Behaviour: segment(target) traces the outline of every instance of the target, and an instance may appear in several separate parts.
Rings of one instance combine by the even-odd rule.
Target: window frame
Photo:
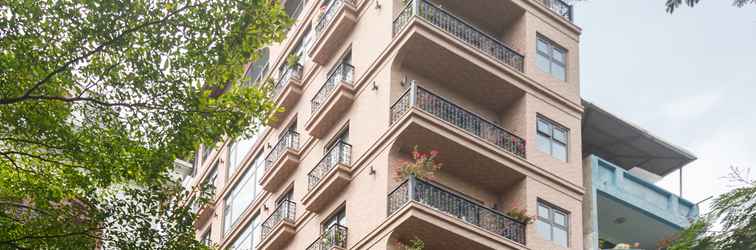
[[[536,67],[553,77],[559,80],[567,82],[568,73],[567,70],[567,60],[568,50],[556,43],[550,39],[540,34],[537,34],[536,45],[536,56],[542,56],[549,62],[548,69],[544,69],[539,66],[536,61]],[[563,73],[562,79],[555,75],[553,68],[554,63],[562,67]],[[548,52],[542,52],[539,48],[539,43],[544,43],[547,47]],[[554,51],[559,51],[562,55],[562,62],[556,59]]]
[[[536,220],[549,224],[549,229],[550,235],[546,240],[559,244],[554,239],[554,228],[558,228],[564,230],[566,234],[566,245],[563,247],[569,247],[571,242],[570,241],[570,212],[557,206],[543,200],[539,199],[537,200],[536,215]],[[564,224],[566,225],[561,225],[555,221],[555,214],[558,213],[564,216]],[[543,217],[540,213],[540,209],[542,206],[548,210],[548,217]],[[537,229],[538,234],[540,235]]]
[[[264,164],[256,167],[258,160],[264,160],[263,151],[257,153],[253,159],[249,164],[250,166],[242,171],[241,176],[230,188],[223,200],[223,213],[222,218],[224,235],[229,233],[239,224],[241,217],[247,209],[249,209],[261,195],[263,191],[261,187],[258,191],[259,184],[257,180],[257,168],[264,168]],[[250,188],[248,185],[252,185],[251,188],[252,196],[248,204],[242,209],[241,209],[233,220],[229,221],[225,218],[235,215],[231,214],[234,201],[238,200],[241,193]],[[249,175],[248,179],[244,178]]]
[[[570,159],[569,155],[570,149],[570,129],[546,117],[539,114],[536,118],[536,131],[537,141],[539,136],[543,136],[548,138],[549,142],[549,152],[545,152],[537,146],[538,150],[548,154],[554,158],[568,163]],[[563,160],[555,156],[554,145],[555,143],[564,146],[565,150],[565,154]],[[564,134],[564,142],[554,136],[554,131],[558,130]],[[542,122],[547,124],[549,127],[548,133],[541,131],[540,124]]]
[[[341,206],[338,208],[328,216],[325,220],[321,222],[321,233],[325,233],[330,227],[334,225],[338,225],[346,227],[345,223],[341,223],[344,222],[348,222],[347,219],[346,208],[345,206]],[[335,222],[332,225],[331,222]]]

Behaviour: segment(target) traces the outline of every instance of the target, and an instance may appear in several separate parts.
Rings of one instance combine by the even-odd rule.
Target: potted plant
[[[506,212],[506,215],[513,219],[514,219],[525,224],[529,224],[533,222],[534,218],[533,217],[528,215],[526,210],[516,207],[513,208]]]
[[[286,60],[288,66],[291,68],[295,67],[299,62],[301,58],[301,56],[302,55],[293,53],[289,55]]]
[[[398,181],[402,181],[412,175],[422,179],[433,180],[435,177],[435,172],[441,168],[442,164],[435,161],[439,151],[433,150],[427,152],[423,152],[418,149],[418,146],[414,146],[412,153],[412,161],[406,161],[402,160],[399,164],[394,167],[394,178]]]

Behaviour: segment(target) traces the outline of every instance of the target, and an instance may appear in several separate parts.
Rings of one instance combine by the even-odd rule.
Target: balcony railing
[[[308,174],[308,190],[312,190],[321,181],[323,177],[327,174],[335,167],[339,164],[350,165],[351,163],[351,145],[342,141],[338,141],[326,154],[320,161]]]
[[[316,113],[319,110],[336,88],[339,83],[343,81],[351,85],[353,81],[354,68],[352,65],[345,63],[340,63],[331,73],[326,81],[311,101],[311,109],[312,113]]]
[[[265,163],[265,171],[268,172],[279,159],[288,149],[299,150],[299,133],[289,130],[283,135],[272,149],[270,153],[266,156]]]
[[[391,106],[390,115],[390,119],[392,124],[408,112],[411,107],[416,107],[429,113],[464,130],[469,133],[492,143],[508,152],[524,158],[526,157],[525,149],[526,141],[521,138],[493,123],[484,119],[477,115],[453,103],[418,86],[413,82],[410,88]]]
[[[319,37],[323,31],[333,20],[338,12],[344,5],[346,1],[354,4],[354,0],[331,0],[331,1],[326,9],[322,14],[319,19],[315,27],[315,37]]]
[[[495,210],[487,208],[443,188],[416,178],[412,175],[402,183],[388,195],[388,213],[392,214],[401,208],[410,201],[415,201],[421,204],[445,213],[451,216],[484,229],[493,233],[522,244],[526,244],[525,233],[526,225]]]
[[[296,204],[289,200],[285,200],[278,204],[278,205],[271,215],[260,225],[262,226],[261,233],[261,238],[266,239],[278,225],[284,221],[295,223],[296,209]]]
[[[283,72],[274,86],[269,97],[273,99],[277,98],[281,93],[281,92],[287,85],[291,79],[301,79],[302,74],[303,70],[303,66],[298,63],[292,66],[286,67],[285,71]]]
[[[486,33],[449,12],[423,0],[414,0],[405,6],[405,7],[394,20],[393,27],[394,35],[399,31],[415,16],[425,20],[467,44],[492,57],[504,64],[512,67],[521,72],[524,70],[524,56],[509,47],[497,39]]]
[[[347,237],[348,229],[343,226],[338,224],[334,224],[327,229],[324,233],[309,246],[305,250],[330,250],[334,247],[338,247],[346,249],[347,241]]]
[[[573,21],[573,6],[568,4],[565,2],[561,0],[541,0],[542,4],[547,8],[554,12],[558,15],[561,16],[570,21]]]

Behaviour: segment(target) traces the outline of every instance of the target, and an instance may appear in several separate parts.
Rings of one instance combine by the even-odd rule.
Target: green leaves
[[[259,49],[284,38],[284,32],[292,22],[278,4],[263,0],[120,1],[68,0],[48,1],[8,0],[0,4],[0,202],[7,202],[0,211],[0,245],[28,248],[67,248],[72,240],[86,246],[105,236],[98,227],[111,213],[103,209],[101,197],[91,195],[125,183],[143,186],[169,183],[166,176],[176,156],[186,156],[200,144],[217,142],[226,137],[249,135],[275,112],[275,106],[267,97],[268,88],[239,87],[245,66]],[[22,203],[39,211],[26,216],[18,210]],[[86,202],[87,206],[50,206],[72,201]],[[78,226],[67,226],[82,213],[88,217]],[[39,236],[49,236],[59,232],[60,241]],[[223,89],[212,97],[211,89]]]

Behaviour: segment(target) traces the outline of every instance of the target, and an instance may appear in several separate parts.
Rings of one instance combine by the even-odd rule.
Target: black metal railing
[[[306,248],[306,250],[330,250],[335,247],[339,247],[345,249],[347,245],[347,239],[348,231],[347,227],[338,224],[334,224],[327,229],[322,235]]]
[[[299,133],[294,131],[288,130],[279,140],[266,157],[265,160],[265,171],[268,172],[284,153],[289,149],[295,150],[299,150]]]
[[[278,205],[271,215],[261,224],[261,238],[265,239],[269,236],[273,229],[284,221],[291,223],[295,223],[296,211],[296,204],[289,200],[282,200]]]
[[[319,110],[336,88],[340,82],[344,82],[351,85],[353,82],[354,66],[346,63],[341,63],[333,70],[326,81],[316,94],[311,101],[311,112],[315,113]]]
[[[354,4],[353,0],[332,0],[326,9],[321,15],[315,27],[315,37],[319,37],[325,28],[330,24],[344,5],[346,1],[350,3]]]
[[[390,108],[390,120],[392,124],[408,112],[410,108],[416,107],[429,113],[464,130],[469,133],[492,143],[508,152],[524,158],[526,157],[526,141],[503,128],[453,103],[418,86],[413,82],[410,87]]]
[[[409,3],[405,7],[394,20],[393,27],[394,35],[400,30],[410,21],[411,17],[416,16],[427,21],[433,25],[445,31],[463,42],[496,59],[496,60],[514,68],[519,71],[524,71],[524,56],[514,50],[499,40],[484,32],[451,13],[432,4],[423,0],[414,0]]]
[[[526,242],[525,233],[526,225],[498,211],[483,206],[473,201],[469,200],[443,188],[417,178],[413,176],[411,176],[402,183],[388,195],[388,214],[390,215],[397,211],[410,201],[414,201],[434,209],[439,210],[451,216],[484,229],[491,232],[524,245]]]
[[[554,12],[558,15],[570,21],[573,21],[573,6],[568,4],[565,2],[561,0],[541,0],[541,3],[547,8]]]
[[[343,164],[349,166],[351,163],[351,150],[352,146],[348,143],[341,141],[337,141],[334,145],[325,155],[319,162],[308,174],[308,190],[312,190],[322,179],[326,175],[334,168],[339,164]]]
[[[303,66],[297,63],[296,65],[286,67],[284,71],[281,75],[278,80],[275,84],[270,94],[269,98],[274,99],[278,97],[283,89],[289,84],[290,80],[295,79],[301,79],[303,71]]]

